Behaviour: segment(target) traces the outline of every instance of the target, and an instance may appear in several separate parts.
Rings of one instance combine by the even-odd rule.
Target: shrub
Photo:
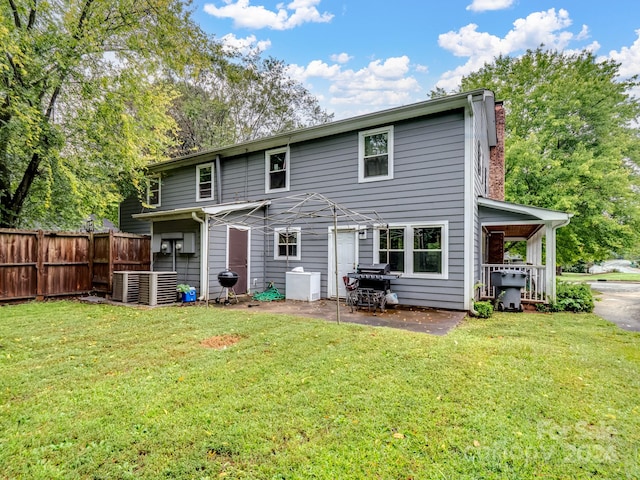
[[[589,264],[581,260],[580,260],[574,264],[570,265],[566,265],[562,266],[562,271],[568,273],[588,273],[589,269]]]
[[[474,310],[476,311],[479,318],[490,318],[493,313],[493,304],[489,301],[478,301],[474,303]]]
[[[589,313],[593,311],[594,307],[594,299],[590,286],[584,283],[572,283],[561,281],[557,281],[556,301],[547,305],[538,305],[536,306],[539,311],[554,312],[566,311],[573,312]]]

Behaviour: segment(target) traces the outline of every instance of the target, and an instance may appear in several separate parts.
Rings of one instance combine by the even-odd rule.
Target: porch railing
[[[495,293],[494,288],[491,284],[491,272],[502,270],[516,270],[524,272],[527,274],[526,286],[521,291],[521,300],[531,302],[546,302],[546,279],[545,272],[547,268],[543,265],[499,264],[482,264],[482,285],[480,288],[480,294],[481,298],[495,298]]]

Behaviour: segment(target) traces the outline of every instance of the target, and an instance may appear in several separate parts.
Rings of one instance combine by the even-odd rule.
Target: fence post
[[[46,275],[44,263],[44,258],[45,254],[44,247],[44,230],[38,230],[36,236],[36,253],[37,257],[36,274],[36,300],[40,301],[44,299],[45,294],[44,289],[46,282],[45,277]]]
[[[109,229],[108,254],[108,269],[107,290],[107,294],[111,296],[113,289],[113,279],[114,261],[115,241],[114,237],[113,230]]]
[[[93,284],[94,276],[94,263],[95,253],[94,232],[92,231],[88,232],[89,248],[88,254],[89,280],[90,285],[92,290],[94,290]]]

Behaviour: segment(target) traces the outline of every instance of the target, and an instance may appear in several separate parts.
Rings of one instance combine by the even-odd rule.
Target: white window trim
[[[215,169],[213,161],[212,163],[201,164],[196,166],[196,201],[209,201],[215,199]],[[211,197],[204,197],[204,198],[200,196],[200,173],[201,169],[206,168],[211,168]]]
[[[359,132],[358,137],[358,182],[361,183],[389,180],[394,178],[394,126],[387,126],[380,128]],[[365,177],[364,158],[364,140],[365,136],[375,135],[381,133],[388,133],[388,174],[383,176]]]
[[[387,228],[404,228],[405,238],[405,247],[404,254],[405,272],[393,272],[402,274],[402,278],[444,279],[448,279],[449,261],[449,243],[448,241],[449,221],[436,221],[434,222],[395,223],[377,227],[374,237],[374,252],[373,263],[379,263],[380,239],[380,231]],[[413,272],[413,237],[414,229],[423,227],[442,227],[442,273],[419,273]]]
[[[284,192],[288,192],[290,189],[290,173],[291,167],[290,154],[290,150],[288,146],[280,148],[269,150],[265,152],[265,193]],[[285,188],[271,189],[270,186],[270,155],[281,153],[285,152],[286,156],[285,163]]]
[[[287,228],[274,228],[274,260],[301,260],[301,227],[289,227]],[[284,232],[297,233],[297,238],[296,247],[297,255],[293,256],[279,256],[279,234]]]
[[[148,178],[147,190],[146,201],[147,205],[154,207],[158,207],[161,206],[162,194],[161,189],[162,191],[162,183],[160,175],[154,175],[149,177]],[[152,181],[157,181],[158,185],[158,203],[152,204],[150,201],[151,185]]]

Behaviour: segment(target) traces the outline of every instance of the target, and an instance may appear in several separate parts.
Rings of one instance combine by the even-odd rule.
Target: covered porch
[[[480,266],[480,285],[478,296],[482,299],[495,298],[494,287],[491,283],[491,272],[503,270],[517,270],[526,274],[526,285],[521,291],[521,301],[527,303],[547,303],[555,299],[556,293],[556,230],[570,222],[570,215],[563,212],[482,198],[479,201],[479,214],[482,231],[482,262]],[[527,242],[524,256],[509,255],[504,246],[516,242]]]

